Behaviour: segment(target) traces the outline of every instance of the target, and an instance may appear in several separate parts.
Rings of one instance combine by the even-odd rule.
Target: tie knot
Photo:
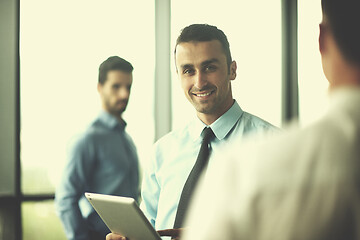
[[[203,140],[203,142],[205,142],[209,143],[214,136],[215,136],[214,133],[210,127],[206,127],[203,131],[204,131]]]

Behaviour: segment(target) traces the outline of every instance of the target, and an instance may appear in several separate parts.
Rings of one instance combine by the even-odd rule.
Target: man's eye
[[[211,65],[207,66],[203,69],[206,71],[212,71],[216,70],[216,67]]]
[[[120,87],[120,85],[116,85],[118,84],[114,85],[111,87],[114,89],[119,89]]]
[[[185,74],[191,74],[195,71],[192,69],[186,69],[182,72]]]

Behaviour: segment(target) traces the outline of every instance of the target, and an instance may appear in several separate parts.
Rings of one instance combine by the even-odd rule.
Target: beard
[[[113,115],[117,116],[121,116],[122,114],[126,109],[128,102],[128,100],[120,100],[114,103],[111,103],[108,101],[105,102],[106,107],[109,112]]]
[[[199,102],[193,101],[191,103],[197,112],[207,114],[211,114],[217,110],[219,104],[215,101],[204,100]]]
[[[221,112],[226,108],[227,108],[229,100],[230,98],[232,101],[231,88],[228,90],[224,92],[223,88],[219,90],[219,89],[215,87],[212,87],[205,90],[210,90],[214,91],[213,96],[209,99],[203,99],[205,100],[198,99],[191,93],[196,91],[190,91],[187,97],[190,102],[198,113],[209,114],[215,114]]]

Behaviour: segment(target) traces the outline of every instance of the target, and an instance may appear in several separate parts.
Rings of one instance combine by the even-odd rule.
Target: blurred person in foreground
[[[214,26],[203,24],[193,24],[184,28],[177,40],[175,51],[175,60],[177,74],[186,97],[196,110],[196,117],[184,127],[173,131],[159,140],[154,147],[154,153],[143,178],[142,193],[143,200],[141,208],[148,219],[161,235],[177,238],[184,225],[183,220],[187,210],[187,202],[192,198],[192,191],[202,170],[206,170],[207,164],[210,169],[214,160],[211,155],[220,151],[222,145],[226,145],[233,141],[241,141],[247,136],[279,131],[273,125],[253,115],[242,110],[232,95],[231,81],[235,80],[237,67],[236,62],[232,60],[228,41],[224,32]],[[106,239],[123,239],[119,235],[109,234]]]
[[[324,73],[329,82],[329,94],[332,102],[329,111],[317,122],[301,130],[293,129],[283,135],[259,144],[247,144],[232,152],[227,158],[221,157],[226,164],[218,164],[218,168],[212,168],[200,185],[186,222],[191,227],[184,232],[183,240],[236,239],[267,240],[271,239],[282,240],[351,240],[360,239],[360,29],[360,0],[322,0],[323,19],[320,25],[319,45]]]
[[[84,196],[84,192],[91,192],[131,197],[138,200],[139,196],[139,173],[138,158],[135,146],[131,138],[125,130],[126,124],[122,116],[127,106],[133,81],[132,76],[133,66],[127,61],[117,56],[111,56],[99,66],[99,75],[97,88],[101,98],[102,110],[96,119],[76,141],[69,154],[68,161],[63,173],[62,179],[56,191],[55,201],[56,209],[64,227],[66,235],[69,240],[83,240],[87,239],[96,240],[104,239],[109,230]]]

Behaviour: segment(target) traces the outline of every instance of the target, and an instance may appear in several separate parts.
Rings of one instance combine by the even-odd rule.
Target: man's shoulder
[[[255,164],[259,168],[270,168],[274,170],[274,174],[277,170],[284,171],[287,169],[300,169],[311,165],[315,160],[318,164],[321,161],[337,161],[338,159],[334,158],[330,159],[323,156],[332,156],[338,152],[340,148],[344,149],[347,145],[351,144],[351,140],[347,139],[346,133],[343,131],[342,126],[331,118],[325,117],[304,128],[300,129],[295,125],[288,127],[285,131],[277,132],[279,134],[262,136],[261,139],[255,138],[255,140],[252,139],[244,144],[238,143],[240,148],[238,155],[233,154],[233,159],[245,159],[246,163],[239,163],[249,165]]]
[[[277,127],[265,120],[259,117],[248,112],[246,112],[244,111],[242,115],[241,120],[245,125],[257,128],[268,129],[278,129]]]
[[[156,141],[155,146],[161,146],[165,144],[168,145],[168,144],[180,142],[189,137],[189,127],[191,124],[191,122],[187,123],[187,124],[177,128],[171,131]]]
[[[87,127],[87,128],[73,136],[70,141],[70,145],[77,148],[95,144],[96,141],[104,136],[108,135],[109,133],[103,127],[99,126],[94,122],[88,126]]]
[[[114,134],[114,133],[113,129],[109,128],[110,127],[106,125],[101,121],[100,121],[97,119],[90,124],[83,133],[83,137],[89,139],[95,139],[110,136]]]

